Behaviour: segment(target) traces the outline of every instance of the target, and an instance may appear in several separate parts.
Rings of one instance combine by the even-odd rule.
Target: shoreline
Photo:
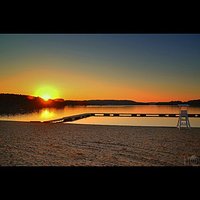
[[[96,125],[64,123],[55,124],[17,121],[4,121],[0,120],[0,166],[185,166],[184,160],[193,155],[200,156],[200,128],[182,129],[180,130],[175,127],[136,126]]]
[[[108,126],[125,127],[139,127],[146,128],[144,127],[149,128],[172,128],[179,129],[175,126],[155,126],[157,125],[153,126],[149,125],[145,126],[135,125],[136,126],[132,125],[124,125],[118,124],[120,125],[114,124],[87,124],[66,122],[56,123],[48,123],[41,121],[23,121],[7,120],[0,120],[0,124],[1,122],[5,122],[22,123],[27,123],[32,124],[30,123],[37,124],[60,124],[75,125],[92,126],[103,126],[107,127]],[[189,129],[199,129],[200,131],[200,127],[195,127],[193,126]],[[184,127],[182,128],[181,129],[181,130],[188,129]]]

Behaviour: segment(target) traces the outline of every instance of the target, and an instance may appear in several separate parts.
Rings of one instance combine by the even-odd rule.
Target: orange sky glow
[[[68,100],[83,100],[102,99],[131,100],[140,102],[171,101],[179,100],[186,101],[200,98],[199,88],[200,82],[199,76],[200,72],[199,68],[200,60],[200,35],[194,36],[147,35],[110,35],[91,35],[27,35],[23,34],[13,35],[2,34],[0,37],[0,93],[9,93],[39,96],[46,100],[50,99],[61,98]]]

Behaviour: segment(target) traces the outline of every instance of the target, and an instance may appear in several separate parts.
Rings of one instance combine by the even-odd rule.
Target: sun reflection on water
[[[54,112],[49,110],[50,109],[46,109],[42,110],[42,111],[40,115],[41,119],[49,119],[54,117],[55,115],[55,113]]]

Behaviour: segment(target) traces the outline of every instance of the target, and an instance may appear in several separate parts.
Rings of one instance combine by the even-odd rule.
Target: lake
[[[0,115],[0,120],[5,120],[28,121],[42,121],[60,118],[72,115],[80,114],[85,113],[99,113],[103,112],[114,113],[164,113],[162,114],[174,113],[179,114],[179,106],[151,105],[135,105],[133,106],[81,106],[69,107],[67,106],[62,109],[48,108],[42,109],[38,112],[31,113],[27,114],[9,115]],[[68,122],[66,123],[87,124],[92,124],[113,125],[120,125],[143,126],[176,126],[178,118],[170,118],[166,117],[162,118],[156,117],[91,117],[83,119],[72,122]],[[190,118],[190,122],[192,127],[200,127],[200,118]],[[188,114],[200,114],[200,107],[188,107]]]

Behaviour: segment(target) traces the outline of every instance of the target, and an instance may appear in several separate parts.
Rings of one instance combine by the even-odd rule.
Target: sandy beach
[[[200,156],[200,128],[195,128],[179,130],[174,127],[144,127],[122,126],[89,125],[67,124],[55,124],[22,122],[0,121],[0,166],[185,166],[184,159],[193,155]]]

